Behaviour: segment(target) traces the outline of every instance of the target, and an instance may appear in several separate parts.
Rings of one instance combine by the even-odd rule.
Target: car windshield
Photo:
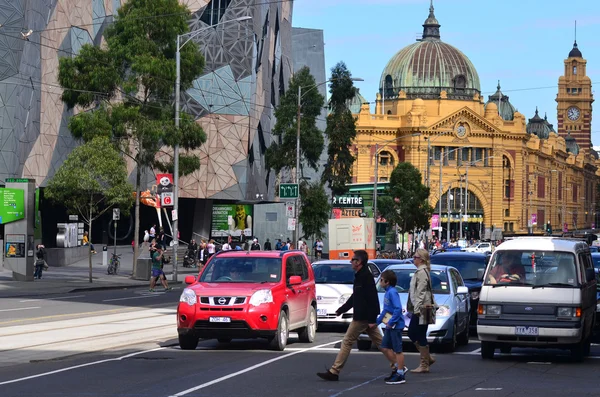
[[[568,288],[578,286],[575,256],[570,252],[523,250],[511,250],[509,251],[497,251],[490,263],[485,280],[485,285],[509,285],[534,287],[563,287]]]
[[[486,267],[485,258],[482,256],[480,260],[459,258],[439,257],[433,256],[431,259],[432,264],[436,264],[454,267],[458,270],[464,280],[478,280],[478,270],[482,269],[484,272]]]
[[[279,282],[281,278],[281,272],[282,262],[280,258],[248,257],[225,258],[221,257],[216,257],[207,264],[207,268],[202,273],[200,281],[203,282],[245,283],[264,283]]]
[[[347,264],[341,263],[332,264],[330,263],[314,264],[313,269],[315,276],[315,280],[317,284],[353,284],[354,280],[354,272],[349,261]]]
[[[432,290],[434,294],[450,294],[450,289],[447,274],[445,271],[437,270],[430,270],[432,285]],[[399,293],[409,293],[411,279],[416,271],[416,269],[392,269],[397,277],[397,281],[396,288]],[[378,292],[384,292],[379,283],[377,283]]]

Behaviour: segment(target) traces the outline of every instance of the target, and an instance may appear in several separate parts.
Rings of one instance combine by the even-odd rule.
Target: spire
[[[422,40],[428,39],[433,40],[440,40],[440,32],[439,28],[441,26],[434,15],[434,11],[433,0],[431,0],[430,5],[429,11],[429,15],[423,25],[424,28],[423,33]]]
[[[573,49],[571,50],[569,54],[569,58],[573,58],[571,57],[578,58],[582,58],[582,54],[578,47],[576,40],[577,31],[576,22],[575,20],[575,33]]]
[[[500,80],[498,80],[497,91],[500,91],[501,87],[500,84]]]

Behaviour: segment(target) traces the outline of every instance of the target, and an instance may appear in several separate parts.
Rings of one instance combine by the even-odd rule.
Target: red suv
[[[214,255],[201,272],[198,278],[191,276],[185,277],[185,283],[190,285],[182,292],[177,312],[177,324],[180,347],[185,350],[196,349],[199,338],[216,339],[224,344],[235,338],[268,338],[272,349],[283,351],[287,343],[289,331],[297,331],[301,342],[310,343],[314,341],[317,327],[315,279],[309,260],[302,251],[223,251]]]

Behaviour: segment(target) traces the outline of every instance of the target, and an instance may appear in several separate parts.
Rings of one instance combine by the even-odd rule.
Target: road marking
[[[527,362],[527,364],[544,365],[552,365],[552,362]]]
[[[309,348],[307,348],[270,359],[261,363],[222,377],[213,380],[175,394],[169,397],[180,397],[192,393],[196,391],[213,385],[245,373],[272,363],[289,357],[309,351],[318,349],[325,346],[333,344],[342,342],[342,340],[331,342]]]
[[[503,389],[501,388],[477,388],[474,390],[479,391],[499,391]]]
[[[23,381],[37,378],[51,375],[72,370],[114,361],[119,361],[133,357],[137,355],[148,353],[165,349],[165,347],[158,348],[142,351],[128,354],[124,356],[87,363],[65,368],[60,369],[39,374],[29,376],[21,378],[14,379],[2,382],[0,382],[0,386],[7,384],[15,383]]]
[[[368,384],[372,382],[382,378],[387,375],[381,375],[368,381],[362,383],[343,390],[335,394],[330,395],[329,397],[337,397],[346,392],[349,391],[353,390]]]
[[[102,302],[120,301],[124,300],[137,299],[146,298],[154,296],[160,296],[158,295],[145,295],[143,296],[127,297],[121,298],[117,298],[102,300]]]
[[[16,311],[25,310],[39,309],[42,307],[23,307],[25,308],[21,308],[5,309],[1,309],[0,312]]]
[[[74,296],[60,297],[53,298],[37,299],[32,299],[18,301],[21,303],[30,302],[44,301],[51,300],[60,300],[73,299],[78,298],[85,297],[85,295],[78,295]]]

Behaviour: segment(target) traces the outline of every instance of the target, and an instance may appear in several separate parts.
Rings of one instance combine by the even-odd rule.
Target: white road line
[[[20,303],[31,302],[43,301],[52,300],[60,300],[73,299],[78,298],[85,297],[85,295],[75,295],[77,296],[58,297],[54,298],[36,299],[23,300],[19,301]]]
[[[39,309],[42,307],[23,307],[25,308],[21,308],[5,309],[1,309],[0,312],[16,311],[27,310]]]
[[[331,342],[324,344],[296,351],[283,355],[279,356],[247,368],[231,374],[224,376],[191,388],[170,396],[171,397],[180,397],[221,382],[226,380],[237,376],[280,360],[299,354],[313,350],[318,349],[325,346],[341,342],[342,340]]]
[[[157,348],[133,353],[123,356],[115,358],[102,360],[69,367],[56,370],[39,374],[29,376],[21,378],[14,379],[2,382],[0,382],[0,386],[7,384],[15,383],[28,380],[51,375],[72,370],[105,363],[113,361],[119,361],[135,356],[165,349],[164,347]]]
[[[477,388],[474,390],[479,391],[499,391],[503,389],[501,388]]]
[[[335,394],[330,395],[329,397],[337,397],[346,392],[349,391],[353,390],[368,384],[382,378],[387,375],[381,375],[368,381],[362,383],[343,390]]]
[[[146,298],[156,296],[160,296],[158,295],[145,295],[143,296],[128,297],[122,298],[117,298],[102,300],[102,302],[120,301],[124,300],[137,299]]]

